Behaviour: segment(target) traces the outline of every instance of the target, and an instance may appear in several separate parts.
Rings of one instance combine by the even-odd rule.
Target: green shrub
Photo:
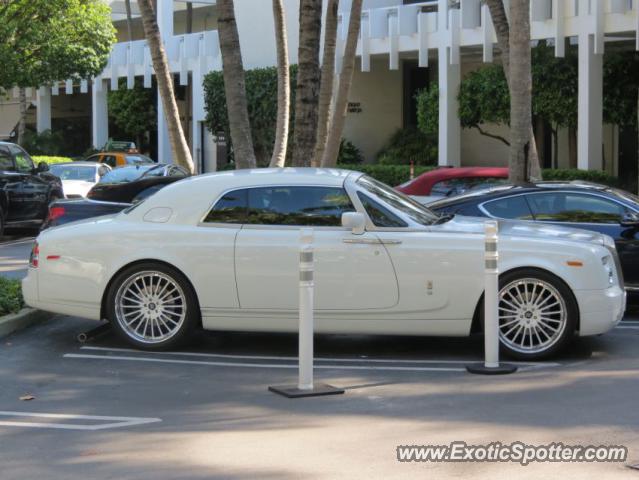
[[[410,165],[379,165],[375,164],[351,165],[347,165],[338,165],[339,168],[363,172],[371,177],[376,179],[391,186],[397,186],[409,180],[410,178]],[[437,167],[415,166],[414,171],[415,177],[427,171],[435,169]]]
[[[30,155],[42,155],[55,156],[63,154],[64,150],[65,139],[63,133],[59,131],[46,130],[40,133],[29,131],[25,132],[24,140],[22,146]]]
[[[21,283],[17,280],[8,279],[0,276],[0,316],[18,312],[24,305],[21,289]]]
[[[544,169],[542,173],[544,181],[569,181],[576,180],[592,182],[612,186],[618,186],[619,182],[618,178],[610,175],[602,171],[570,169]]]
[[[364,156],[358,147],[356,147],[353,143],[346,139],[341,139],[340,146],[337,160],[337,164],[340,165],[344,164],[349,165],[361,164],[364,160]]]
[[[429,135],[422,132],[415,128],[398,129],[391,137],[385,147],[378,153],[377,158],[378,163],[384,165],[409,165],[412,161],[416,165],[435,165],[437,162],[437,138],[433,135]]]
[[[248,111],[254,148],[258,166],[265,166],[269,163],[273,148],[277,116],[277,69],[274,67],[251,69],[245,72],[245,80]],[[214,136],[223,131],[226,141],[229,161],[233,161],[232,141],[229,130],[223,75],[222,71],[215,71],[207,74],[204,78],[204,95],[206,114],[206,126]],[[297,66],[293,64],[290,68],[291,106],[295,106],[295,90]],[[289,153],[293,136],[294,108],[290,109],[289,128]]]
[[[69,157],[57,156],[53,156],[35,155],[31,157],[36,165],[41,162],[45,162],[49,165],[59,163],[64,163],[73,161],[73,159]]]

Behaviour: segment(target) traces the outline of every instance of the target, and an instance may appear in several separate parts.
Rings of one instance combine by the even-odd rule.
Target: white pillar
[[[92,139],[93,147],[97,149],[102,148],[108,140],[108,114],[107,93],[107,89],[101,77],[99,77],[94,80],[92,87]]]
[[[51,130],[51,94],[50,87],[46,86],[42,86],[37,91],[37,100],[36,123],[37,132],[40,133],[46,130]]]
[[[578,59],[579,63],[578,76],[578,168],[584,170],[601,170],[603,166],[602,157],[603,99],[603,55],[594,53],[594,38],[592,34],[584,33],[579,36]]]
[[[173,17],[174,11],[173,0],[157,0],[157,11],[156,13],[158,26],[160,30],[163,39],[171,38],[173,35]]]
[[[439,0],[438,9],[438,27],[439,43],[438,54],[439,112],[438,164],[444,166],[460,166],[460,139],[461,129],[458,114],[458,102],[457,98],[460,82],[460,66],[456,55],[452,56],[453,38],[457,33],[450,29],[459,27],[459,22],[449,22],[448,0]]]

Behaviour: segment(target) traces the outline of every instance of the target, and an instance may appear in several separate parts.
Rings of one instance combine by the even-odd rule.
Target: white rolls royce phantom
[[[285,169],[234,171],[203,175],[174,183],[144,201],[116,215],[84,221],[47,230],[38,237],[23,286],[25,302],[35,308],[98,320],[107,319],[124,339],[141,349],[170,349],[190,338],[200,328],[212,330],[291,332],[297,331],[299,229],[314,228],[316,332],[327,333],[463,336],[482,331],[484,222],[476,218],[439,216],[397,191],[360,173],[333,169]],[[575,335],[586,336],[604,333],[618,324],[625,310],[625,295],[613,239],[593,232],[500,221],[500,291],[499,295],[500,337],[503,350],[515,358],[532,359],[548,357],[566,346]]]

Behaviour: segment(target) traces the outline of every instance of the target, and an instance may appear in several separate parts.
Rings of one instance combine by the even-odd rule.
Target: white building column
[[[38,133],[51,129],[51,94],[50,87],[46,86],[41,86],[37,91],[36,129]]]
[[[168,128],[160,95],[158,90],[157,107],[157,111],[158,119],[157,123],[158,135],[158,156],[157,161],[160,163],[173,163],[171,150],[168,133]],[[168,39],[173,38],[173,15],[174,9],[173,4],[173,0],[157,0],[157,20],[163,42],[166,45]]]
[[[578,58],[578,168],[584,170],[599,170],[603,169],[602,152],[603,104],[603,55],[595,52],[594,38],[593,34],[583,33],[579,36]]]
[[[105,83],[100,76],[93,80],[92,89],[92,143],[94,148],[99,149],[103,147],[108,140],[108,116],[107,89]]]
[[[454,28],[458,25],[449,25],[448,0],[439,0],[438,25],[439,38],[438,59],[439,113],[438,164],[442,166],[460,166],[460,158],[461,129],[458,112],[458,101],[457,97],[461,80],[459,56],[452,56]]]

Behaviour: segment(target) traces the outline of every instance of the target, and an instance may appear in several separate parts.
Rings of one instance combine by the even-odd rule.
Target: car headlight
[[[607,275],[609,285],[613,285],[614,283],[614,263],[612,257],[609,255],[605,255],[601,260]]]

